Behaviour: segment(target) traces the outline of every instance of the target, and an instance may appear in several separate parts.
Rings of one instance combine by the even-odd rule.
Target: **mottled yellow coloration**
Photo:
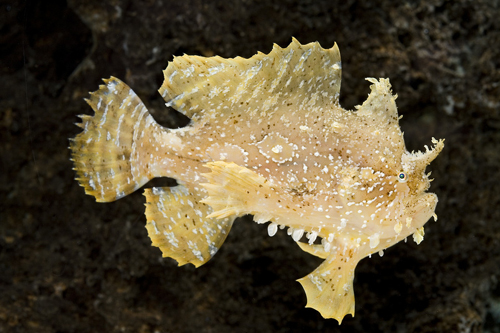
[[[432,140],[435,148],[415,153],[407,152],[398,122],[397,108],[387,79],[367,79],[372,85],[368,99],[354,111],[344,110],[338,103],[341,78],[341,62],[338,48],[324,49],[317,43],[302,45],[294,39],[287,48],[274,47],[269,54],[258,53],[250,59],[188,56],[175,57],[164,72],[165,80],[159,91],[168,105],[191,118],[190,125],[179,129],[166,129],[157,124],[134,92],[120,80],[112,78],[87,100],[95,111],[94,117],[82,116],[82,132],[70,143],[78,180],[88,193],[103,202],[116,200],[141,187],[151,178],[165,176],[175,178],[180,185],[170,188],[154,188],[145,190],[147,228],[153,244],[161,249],[164,255],[176,259],[180,265],[190,263],[198,266],[208,261],[223,243],[236,217],[252,213],[257,224],[269,222],[268,232],[271,237],[282,227],[288,227],[288,233],[301,249],[325,260],[316,270],[299,280],[306,292],[309,307],[316,309],[326,318],[335,318],[340,322],[346,314],[354,315],[353,277],[356,264],[366,256],[382,251],[411,235],[418,244],[424,237],[423,225],[434,215],[437,196],[426,192],[430,184],[424,169],[443,149],[443,140]]]

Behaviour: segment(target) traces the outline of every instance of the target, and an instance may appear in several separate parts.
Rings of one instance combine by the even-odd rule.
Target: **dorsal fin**
[[[400,133],[398,119],[399,121],[397,107],[395,101],[398,95],[392,95],[390,80],[382,78],[378,80],[374,78],[366,78],[366,80],[373,84],[370,87],[371,91],[366,100],[361,106],[355,106],[355,108],[359,110],[355,114],[371,119],[376,119],[380,124],[379,128],[384,128],[391,126]]]
[[[248,59],[240,57],[227,59],[217,56],[208,58],[197,56],[187,56],[175,57],[164,72],[165,80],[159,91],[169,106],[181,112],[195,121],[231,113],[250,118],[256,116],[265,117],[277,112],[285,114],[291,109],[299,112],[307,108],[308,112],[338,104],[338,98],[341,80],[341,66],[339,49],[336,44],[331,49],[324,49],[316,42],[302,45],[294,37],[292,43],[284,49],[275,44],[270,54],[259,53]]]

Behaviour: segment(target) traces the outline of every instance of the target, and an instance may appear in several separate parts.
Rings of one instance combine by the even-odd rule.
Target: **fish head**
[[[435,194],[426,192],[429,189],[432,179],[429,179],[430,173],[426,174],[425,169],[438,155],[444,147],[444,140],[437,140],[432,137],[432,142],[435,146],[430,149],[425,145],[425,152],[411,152],[405,151],[401,157],[401,172],[397,175],[398,185],[406,186],[406,194],[404,199],[406,208],[406,221],[415,228],[420,228],[433,216],[438,199]]]

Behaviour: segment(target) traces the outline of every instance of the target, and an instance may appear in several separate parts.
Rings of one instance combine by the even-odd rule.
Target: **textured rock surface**
[[[0,10],[0,127],[1,157],[0,200],[0,331],[29,332],[90,332],[245,331],[341,331],[336,321],[323,319],[316,311],[304,308],[306,299],[296,279],[308,274],[320,261],[301,251],[284,232],[269,239],[266,228],[245,219],[236,222],[230,235],[215,259],[197,270],[190,266],[178,268],[172,259],[161,259],[160,251],[149,244],[143,212],[144,197],[139,192],[111,204],[99,205],[74,182],[66,139],[79,132],[76,115],[91,112],[82,99],[96,89],[102,77],[119,76],[137,92],[161,124],[174,127],[187,123],[181,115],[165,112],[162,99],[156,91],[162,81],[162,70],[173,55],[192,54],[249,57],[259,50],[268,53],[273,42],[286,47],[293,35],[303,43],[318,40],[325,48],[337,42],[342,52],[343,72],[341,104],[348,109],[364,101],[369,90],[364,77],[388,77],[399,96],[397,101],[408,149],[418,149],[433,136],[446,138],[446,148],[431,167],[436,179],[430,190],[439,195],[438,221],[427,224],[425,240],[418,246],[411,241],[389,248],[382,259],[377,256],[361,261],[355,273],[356,318],[346,317],[341,326],[342,332],[481,332],[500,332],[500,220],[498,183],[500,179],[500,49],[499,1],[414,1],[396,5],[390,1],[362,2],[349,1],[336,5],[329,1],[240,1],[230,5],[223,1],[184,1],[140,2],[114,0],[105,3],[81,1],[28,2],[27,8],[16,2],[2,2]]]

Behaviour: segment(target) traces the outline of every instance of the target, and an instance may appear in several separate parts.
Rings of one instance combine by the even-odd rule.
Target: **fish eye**
[[[406,182],[408,179],[408,175],[404,172],[400,172],[397,177],[399,182]]]

